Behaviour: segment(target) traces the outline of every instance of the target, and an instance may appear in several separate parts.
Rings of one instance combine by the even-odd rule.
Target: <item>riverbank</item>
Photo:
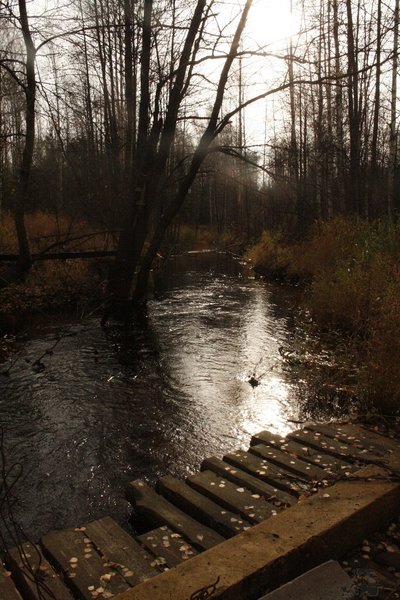
[[[110,259],[74,259],[41,261],[34,264],[24,280],[0,288],[0,349],[0,360],[7,356],[10,344],[4,342],[4,335],[11,336],[24,329],[35,315],[52,315],[66,311],[79,314],[83,316],[96,310],[100,312],[104,299],[102,291],[110,265]],[[35,213],[27,216],[27,226],[32,244],[32,252],[41,253],[50,248],[73,249],[74,251],[103,250],[116,246],[106,232],[96,232],[89,224],[82,222],[71,223],[66,217],[57,217],[42,213]],[[220,234],[207,227],[194,228],[187,226],[180,226],[166,242],[155,268],[157,269],[170,255],[193,251],[202,251],[208,249],[225,251],[235,254],[242,254],[246,245],[231,233]],[[0,220],[0,254],[17,254],[17,243],[11,215],[3,215]],[[0,278],[8,279],[5,274],[12,267],[12,263],[5,262],[0,268]]]
[[[33,265],[25,281],[12,284],[0,290],[0,362],[4,361],[13,353],[15,336],[19,335],[26,330],[30,330],[35,322],[62,321],[67,313],[71,319],[81,320],[96,311],[100,313],[104,301],[101,291],[102,278],[101,267],[95,261],[71,260],[69,261],[54,261]]]
[[[383,413],[396,413],[400,405],[400,305],[400,226],[387,222],[368,223],[360,220],[337,218],[331,221],[316,224],[308,238],[298,242],[289,241],[282,235],[265,232],[259,242],[247,251],[247,258],[252,261],[256,272],[260,275],[301,283],[304,287],[303,304],[306,317],[324,331],[339,331],[342,339],[341,350],[346,346],[347,362],[358,364],[357,395],[364,398],[367,404],[371,403]]]
[[[84,315],[102,302],[101,283],[106,276],[108,259],[72,259],[70,260],[48,260],[34,263],[23,281],[13,281],[13,262],[0,263],[0,279],[4,282],[12,281],[0,287],[0,336],[16,334],[27,326],[36,315],[52,314],[63,311],[72,311]],[[37,212],[27,215],[26,222],[32,253],[45,255],[49,252],[70,251],[87,251],[106,250],[112,247],[113,242],[109,232],[99,231],[85,221],[78,221],[65,216]],[[18,248],[13,220],[10,214],[4,213],[0,219],[0,255],[18,254]],[[0,343],[0,354],[6,346]]]

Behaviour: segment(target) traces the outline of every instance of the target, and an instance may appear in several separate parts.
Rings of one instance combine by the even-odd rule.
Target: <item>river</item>
[[[77,525],[108,514],[126,527],[130,509],[124,498],[124,487],[131,479],[142,478],[152,482],[166,473],[183,477],[194,472],[203,458],[248,445],[251,434],[265,428],[283,435],[296,427],[295,422],[305,416],[293,374],[282,357],[282,348],[290,348],[295,338],[298,291],[291,287],[258,281],[244,274],[242,264],[228,254],[204,252],[172,258],[157,283],[155,297],[149,303],[146,319],[129,327],[113,324],[102,330],[98,318],[88,318],[78,323],[69,321],[44,323],[33,328],[21,342],[17,360],[2,366],[10,375],[1,377],[0,413],[9,465],[16,460],[24,469],[15,489],[15,516],[28,535],[35,539],[46,531]],[[43,355],[39,368],[33,363]]]

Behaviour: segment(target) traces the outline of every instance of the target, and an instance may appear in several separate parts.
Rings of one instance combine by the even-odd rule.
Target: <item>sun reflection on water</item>
[[[248,434],[253,435],[263,429],[267,429],[272,432],[283,435],[294,429],[288,421],[288,408],[290,397],[291,388],[283,379],[277,376],[273,376],[265,379],[261,384],[254,388],[252,397],[248,400],[248,405],[243,413],[242,427]]]

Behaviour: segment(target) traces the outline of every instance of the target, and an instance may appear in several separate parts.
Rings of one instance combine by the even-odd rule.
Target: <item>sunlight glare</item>
[[[276,45],[279,41],[287,45],[289,38],[299,29],[299,16],[294,8],[291,15],[291,0],[258,0],[254,3],[250,13],[247,26],[248,35],[261,46],[270,45]]]
[[[279,435],[285,435],[290,432],[293,428],[288,422],[288,413],[290,393],[290,387],[280,376],[269,376],[256,388],[253,391],[253,399],[248,406],[248,410],[243,413],[242,428],[248,434],[253,435],[264,429],[268,430]]]

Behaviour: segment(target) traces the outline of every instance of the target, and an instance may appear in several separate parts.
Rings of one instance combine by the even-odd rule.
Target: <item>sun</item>
[[[255,0],[249,15],[248,22],[246,29],[249,36],[260,46],[271,45],[275,46],[287,44],[291,36],[295,34],[299,28],[300,20],[298,13],[296,11],[295,2],[293,2],[293,10],[291,10],[291,0]]]

